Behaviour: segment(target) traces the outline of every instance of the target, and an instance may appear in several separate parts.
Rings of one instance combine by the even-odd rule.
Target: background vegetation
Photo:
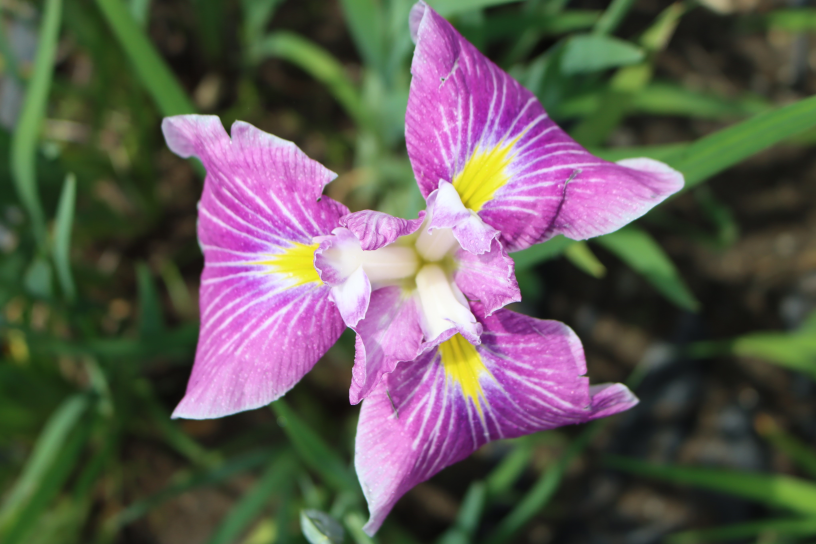
[[[406,26],[411,0],[3,0],[0,27],[0,341],[0,543],[194,543],[372,542],[359,529],[368,514],[350,463],[357,409],[346,404],[354,342],[345,336],[304,381],[270,408],[203,423],[168,419],[183,393],[197,338],[197,284],[203,261],[195,240],[195,207],[203,180],[200,165],[185,162],[166,150],[159,127],[162,116],[199,111],[218,114],[226,125],[239,118],[290,140],[341,175],[327,191],[353,209],[374,208],[411,218],[422,205],[406,155],[403,134],[412,47]],[[515,255],[524,301],[515,310],[568,322],[585,341],[592,381],[628,381],[643,401],[636,409],[610,420],[492,444],[407,494],[376,538],[380,542],[499,543],[816,542],[816,158],[816,128],[814,9],[764,0],[706,0],[705,4],[651,0],[430,0],[474,44],[540,97],[548,112],[585,146],[610,159],[650,155],[685,173],[688,188],[629,228],[585,244],[558,239]]]

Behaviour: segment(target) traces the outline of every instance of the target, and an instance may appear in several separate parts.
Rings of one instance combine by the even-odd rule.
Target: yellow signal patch
[[[524,133],[523,133],[505,145],[503,140],[490,150],[483,150],[477,147],[466,163],[462,171],[456,175],[452,183],[460,196],[465,207],[477,212],[481,209],[483,205],[492,199],[495,193],[509,181],[509,176],[507,169],[515,156],[511,151]]]
[[[251,262],[254,264],[267,266],[271,269],[267,272],[282,275],[293,281],[289,287],[295,287],[309,283],[316,282],[322,285],[322,282],[314,265],[314,254],[319,244],[310,245],[292,242],[292,246],[277,254],[269,254],[267,260]]]
[[[485,396],[478,377],[483,373],[489,373],[474,346],[458,333],[448,340],[439,345],[441,359],[447,379],[459,384],[465,397],[473,402],[481,416],[482,414],[482,399],[487,404]]]

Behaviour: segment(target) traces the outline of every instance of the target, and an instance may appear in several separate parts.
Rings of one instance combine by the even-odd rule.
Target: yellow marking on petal
[[[475,347],[460,334],[456,334],[448,340],[439,345],[441,359],[447,379],[459,384],[466,399],[470,399],[476,407],[480,415],[483,415],[482,406],[482,401],[488,404],[478,378],[484,373],[489,373]]]
[[[496,192],[508,182],[510,177],[507,170],[515,155],[510,152],[524,134],[524,132],[506,144],[503,139],[493,149],[485,150],[477,147],[466,163],[463,169],[454,179],[452,183],[459,194],[465,207],[477,212],[494,196]]]
[[[283,275],[293,281],[290,288],[314,282],[323,285],[314,264],[314,253],[320,245],[316,243],[310,245],[293,242],[291,247],[284,249],[281,253],[273,254],[267,254],[268,260],[256,261],[249,264],[263,265],[271,268],[268,272]]]

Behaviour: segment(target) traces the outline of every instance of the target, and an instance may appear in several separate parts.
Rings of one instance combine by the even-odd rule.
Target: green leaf
[[[592,252],[586,242],[581,241],[572,244],[567,247],[564,252],[565,257],[577,267],[593,277],[598,278],[605,276],[606,272],[606,268],[597,258]]]
[[[151,272],[147,265],[140,261],[136,266],[136,270],[139,299],[139,336],[142,341],[160,335],[164,331],[165,327],[161,303]]]
[[[268,35],[258,42],[249,55],[252,62],[259,62],[268,56],[282,58],[294,64],[325,85],[351,118],[361,127],[368,127],[370,123],[358,91],[347,75],[343,67],[336,58],[324,49],[306,38],[290,32],[280,31]]]
[[[608,464],[612,467],[639,475],[685,485],[690,485],[755,501],[776,508],[781,508],[804,514],[816,514],[816,485],[796,478],[779,475],[770,475],[721,469],[654,465],[635,459],[613,456],[608,458]]]
[[[164,116],[195,113],[194,106],[174,75],[158,52],[128,11],[122,0],[96,0],[97,4],[119,43],[132,63],[141,82]]]
[[[333,487],[338,491],[345,491],[357,494],[360,490],[357,478],[345,462],[336,455],[321,438],[300,419],[283,400],[278,400],[271,405],[278,418],[278,422],[291,441],[293,446],[300,455],[300,459],[310,468],[320,475],[327,484]]]
[[[672,262],[655,240],[647,233],[634,225],[630,225],[615,232],[593,239],[598,243],[616,255],[630,267],[640,274],[671,302],[684,309],[695,311],[699,308],[699,303],[690,291]]]
[[[39,436],[22,472],[0,507],[0,533],[6,528],[40,487],[47,473],[59,458],[70,434],[80,422],[89,407],[89,398],[85,395],[78,394],[68,398],[54,411]]]
[[[492,497],[505,493],[511,488],[526,469],[534,453],[534,442],[525,436],[514,440],[514,445],[513,450],[504,457],[497,467],[493,469],[486,479],[487,492]]]
[[[807,332],[802,334],[764,333],[760,332],[743,336],[731,341],[730,350],[734,355],[760,358],[794,370],[805,372],[816,380],[816,335]]]
[[[816,479],[816,453],[813,447],[800,441],[777,426],[773,419],[769,415],[762,414],[756,418],[756,428],[760,435],[762,436],[791,459],[811,476]]]
[[[561,61],[561,69],[565,74],[570,75],[594,72],[616,67],[638,63],[644,59],[644,50],[628,42],[616,38],[593,34],[571,36],[567,42]]]
[[[40,525],[42,517],[49,505],[55,498],[75,469],[80,459],[80,455],[89,437],[93,421],[92,417],[79,422],[76,429],[72,430],[67,439],[63,442],[57,455],[29,499],[7,526],[0,528],[0,540],[5,544],[28,543],[31,532]]]
[[[526,526],[528,522],[546,506],[554,495],[573,460],[583,451],[600,431],[604,424],[604,420],[591,423],[584,429],[555,463],[548,467],[531,488],[515,505],[511,511],[485,539],[484,544],[502,544],[515,541],[514,536]]]
[[[262,511],[271,497],[280,492],[282,487],[293,479],[297,465],[293,456],[287,452],[275,458],[261,477],[249,491],[245,493],[222,521],[207,542],[207,544],[230,544],[253,522]]]
[[[634,0],[613,0],[605,11],[593,30],[593,33],[601,35],[610,34],[614,33],[629,11],[634,3]]]
[[[46,236],[45,217],[38,192],[36,165],[37,145],[48,102],[58,42],[62,10],[62,0],[46,0],[32,76],[29,82],[21,112],[13,134],[10,151],[10,168],[18,196],[32,223],[33,232],[42,252],[46,249]]]
[[[482,36],[486,43],[507,39],[517,39],[521,31],[534,31],[538,37],[558,35],[575,31],[588,29],[598,20],[600,12],[592,10],[570,10],[554,14],[520,12],[516,13],[500,13],[490,17],[489,23],[481,27]],[[459,25],[460,28],[468,29],[467,25]]]
[[[534,245],[524,250],[511,254],[514,261],[516,270],[525,270],[533,267],[541,262],[555,258],[562,254],[569,247],[576,242],[561,235],[559,235],[544,243]]]
[[[816,9],[810,8],[792,8],[788,9],[777,9],[765,15],[767,25],[771,28],[787,31],[793,33],[808,32],[812,32],[816,31]]]
[[[26,290],[33,296],[40,298],[50,298],[52,294],[52,268],[50,263],[45,257],[36,257],[26,271],[23,281]]]
[[[442,16],[448,18],[470,11],[495,6],[518,2],[522,0],[430,0],[426,2]]]
[[[381,73],[385,69],[384,54],[386,53],[384,36],[382,32],[384,28],[384,23],[381,2],[373,0],[340,0],[348,26],[357,49],[367,66]]]
[[[478,527],[485,504],[487,495],[485,482],[477,481],[470,485],[464,498],[455,522],[453,526],[440,537],[438,541],[439,544],[469,544]]]
[[[227,460],[217,466],[191,473],[186,470],[176,474],[166,488],[152,495],[134,502],[107,522],[107,529],[114,534],[122,527],[139,519],[155,508],[167,501],[184,493],[197,488],[216,485],[237,475],[254,469],[268,462],[271,454],[269,450],[262,450],[243,454]]]
[[[339,522],[329,515],[323,512],[316,510],[302,510],[300,514],[300,523],[302,534],[310,544],[343,544],[345,533],[342,526]]]
[[[346,528],[355,544],[376,544],[376,540],[365,533],[362,528],[365,523],[365,519],[358,511],[351,511],[344,516],[343,520]]]
[[[668,164],[684,173],[686,190],[716,174],[769,147],[808,129],[816,126],[816,95],[795,103],[757,116],[699,139],[668,160]]]
[[[242,0],[244,34],[245,42],[248,48],[252,48],[262,36],[270,20],[283,0]]]
[[[603,149],[590,149],[591,152],[603,159],[614,162],[622,159],[646,157],[665,162],[673,157],[675,157],[686,148],[690,144],[684,143],[677,143],[675,144],[669,144],[649,146],[630,147]]]
[[[76,177],[70,173],[65,180],[60,198],[55,221],[52,254],[58,278],[64,294],[68,301],[73,301],[75,294],[75,288],[71,272],[70,259],[71,234],[73,225],[76,194]]]
[[[747,539],[760,535],[768,535],[769,538],[762,537],[756,542],[778,542],[777,537],[782,536],[809,536],[816,535],[816,518],[805,519],[797,518],[787,519],[772,519],[755,521],[702,530],[685,531],[671,535],[664,540],[668,544],[696,544],[706,542],[731,541]]]

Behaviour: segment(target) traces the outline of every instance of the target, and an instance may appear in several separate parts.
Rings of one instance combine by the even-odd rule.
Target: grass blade
[[[70,303],[75,297],[75,289],[70,266],[70,256],[71,234],[73,226],[76,195],[76,177],[70,173],[65,180],[59,202],[55,222],[52,252],[58,279],[66,298]]]
[[[310,468],[322,476],[325,482],[339,491],[346,491],[359,494],[360,488],[356,477],[343,460],[338,457],[321,438],[300,419],[284,401],[278,400],[271,405],[278,418],[278,422],[288,436],[303,462]]]
[[[613,233],[600,237],[594,240],[616,255],[629,266],[645,278],[662,294],[669,300],[681,308],[695,312],[699,307],[699,303],[690,291],[672,262],[653,238],[646,232],[631,225]]]
[[[617,67],[634,64],[644,60],[644,50],[626,41],[602,35],[587,34],[572,36],[566,43],[561,62],[561,69],[565,74],[570,75],[595,72]]]
[[[93,417],[80,422],[77,428],[73,429],[67,439],[61,446],[58,454],[30,498],[11,521],[10,525],[0,529],[0,539],[5,544],[15,544],[27,542],[28,535],[41,523],[41,517],[73,472],[79,460],[83,449],[88,440],[93,422]]]
[[[816,514],[816,485],[793,477],[734,471],[722,469],[654,465],[635,459],[613,456],[608,458],[608,464],[615,468],[638,475],[686,485],[690,485],[755,501],[771,507],[780,508],[804,514]]]
[[[777,426],[773,419],[767,415],[763,414],[757,417],[755,426],[759,434],[767,440],[786,455],[811,476],[816,479],[816,453],[813,448],[803,443]]]
[[[559,235],[544,243],[535,245],[511,255],[515,263],[516,270],[527,270],[540,263],[557,257],[566,251],[568,247],[576,243],[575,241],[567,238],[562,235]]]
[[[268,55],[284,59],[296,65],[327,86],[329,90],[351,118],[361,127],[366,127],[370,124],[361,100],[360,94],[347,75],[344,68],[335,57],[321,47],[306,38],[290,32],[280,31],[268,35],[257,43],[249,55],[252,62],[258,62]]]
[[[565,257],[574,265],[588,274],[596,278],[602,278],[606,273],[606,268],[597,258],[592,252],[586,242],[581,241],[572,244],[567,247],[564,252]]]
[[[776,542],[776,536],[807,536],[816,535],[816,518],[808,518],[804,519],[774,519],[748,522],[703,530],[686,531],[669,536],[666,540],[666,544],[695,544],[705,542],[727,541],[740,540],[763,534],[773,535],[770,539],[762,538],[760,542]]]
[[[165,62],[128,11],[122,0],[95,0],[98,6],[116,38],[135,68],[141,82],[156,104],[163,115],[167,116],[191,113],[195,113],[195,108],[186,93]]]
[[[699,139],[667,161],[671,166],[681,171],[684,175],[687,189],[765,149],[816,126],[816,95],[775,110],[760,114],[752,118]]]
[[[283,487],[293,478],[297,464],[293,456],[289,453],[284,453],[275,458],[258,481],[240,500],[227,515],[214,532],[206,544],[230,544],[238,537],[261,512],[271,497]]]
[[[70,434],[78,424],[89,407],[89,398],[85,395],[78,394],[65,400],[54,412],[39,435],[33,450],[20,476],[0,507],[0,530],[7,527],[12,519],[14,519],[40,486],[46,475],[62,453],[63,448]]]
[[[602,35],[615,33],[615,31],[631,8],[635,0],[613,0],[598,21],[593,29],[593,33]]]
[[[572,461],[585,449],[602,428],[604,420],[591,422],[570,445],[561,457],[541,475],[533,486],[515,506],[511,512],[503,519],[492,533],[486,539],[483,544],[503,544],[507,542],[514,542],[513,537],[539,512],[546,506],[557,490]]]
[[[34,234],[40,248],[44,252],[47,243],[46,236],[45,216],[39,196],[36,169],[37,144],[42,123],[45,116],[54,68],[62,13],[62,0],[46,0],[44,8],[44,12],[32,77],[29,82],[21,113],[14,131],[10,151],[10,166],[17,193],[31,221]]]
[[[316,510],[302,510],[300,514],[300,523],[302,534],[310,544],[343,544],[345,533],[342,526],[339,522],[326,513]]]
[[[139,333],[140,339],[145,340],[159,335],[163,332],[165,327],[163,314],[160,299],[150,270],[145,263],[139,262],[136,267],[137,282],[139,298]]]
[[[358,51],[367,66],[382,73],[385,67],[384,56],[386,52],[384,41],[385,37],[382,32],[384,25],[381,3],[374,0],[340,0],[348,27]]]
[[[439,544],[468,544],[471,540],[473,535],[478,527],[479,523],[485,504],[487,496],[487,487],[483,481],[476,481],[471,484],[464,498],[455,522],[453,526],[440,537],[438,541]]]
[[[465,12],[495,6],[518,2],[522,0],[429,0],[427,3],[441,15],[447,18],[453,17]]]

